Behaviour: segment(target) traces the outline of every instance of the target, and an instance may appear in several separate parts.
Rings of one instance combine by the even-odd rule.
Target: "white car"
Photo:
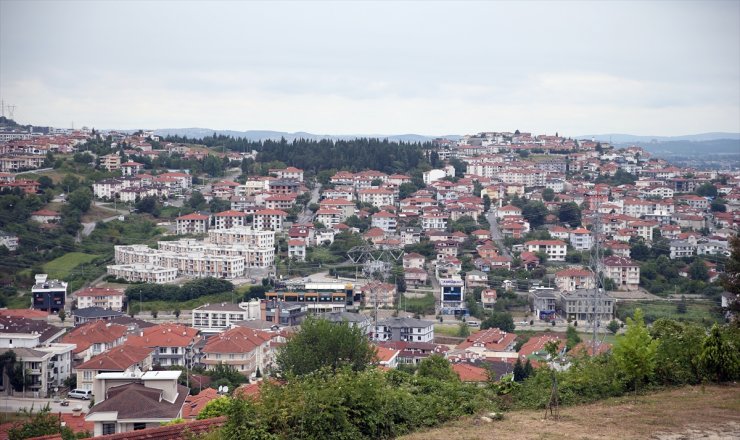
[[[68,397],[71,398],[81,399],[86,400],[90,400],[92,397],[92,390],[77,389],[73,389],[68,393]]]

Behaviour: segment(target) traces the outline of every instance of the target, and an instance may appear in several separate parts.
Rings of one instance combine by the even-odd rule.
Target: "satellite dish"
[[[218,391],[219,393],[223,393],[224,391],[224,386],[223,388],[220,384],[218,387]]]
[[[223,393],[226,394],[228,393],[228,386],[223,386]]]

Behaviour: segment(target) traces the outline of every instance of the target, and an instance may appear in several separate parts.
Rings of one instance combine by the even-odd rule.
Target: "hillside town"
[[[484,384],[546,365],[567,370],[571,357],[609,353],[637,304],[654,311],[650,320],[702,310],[701,322],[736,320],[738,297],[721,286],[740,225],[740,167],[712,171],[677,167],[637,146],[616,146],[592,140],[519,132],[489,132],[404,146],[419,153],[420,165],[405,172],[363,168],[362,164],[347,162],[345,169],[301,169],[297,163],[266,159],[277,142],[227,149],[145,131],[130,132],[46,129],[42,132],[8,125],[0,134],[0,195],[6,208],[0,240],[4,263],[1,349],[7,356],[3,394],[20,405],[27,400],[51,402],[53,411],[69,412],[69,428],[95,436],[154,430],[175,419],[195,420],[209,402],[233,393],[259,397],[261,382],[279,377],[278,353],[306,321],[318,318],[358,330],[374,347],[373,363],[383,369],[416,369],[429,357],[443,357],[463,383]],[[63,408],[68,396],[89,400],[90,405]],[[7,364],[29,374],[23,379],[8,374]],[[553,343],[567,358],[552,356]],[[46,249],[38,236],[51,240],[53,248]]]

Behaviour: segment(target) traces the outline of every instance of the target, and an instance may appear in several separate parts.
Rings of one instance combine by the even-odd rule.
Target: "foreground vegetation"
[[[280,382],[263,382],[260,399],[252,400],[238,396],[218,403],[217,410],[207,408],[203,416],[228,415],[228,420],[220,431],[209,434],[206,438],[251,439],[386,439],[428,428],[462,417],[489,411],[529,410],[591,403],[600,400],[625,396],[634,399],[641,392],[675,386],[727,382],[740,379],[740,330],[737,326],[713,327],[709,332],[701,326],[664,319],[659,320],[648,330],[639,309],[611,352],[592,357],[581,354],[560,357],[558,343],[546,345],[550,360],[570,367],[560,372],[544,363],[538,368],[528,368],[499,381],[491,380],[482,387],[461,382],[445,358],[435,355],[423,360],[418,368],[403,366],[387,372],[373,367],[368,358],[368,342],[358,329],[310,319],[298,335],[289,341],[279,353]]]

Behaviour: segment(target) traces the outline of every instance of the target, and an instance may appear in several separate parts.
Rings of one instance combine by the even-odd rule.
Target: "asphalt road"
[[[29,410],[33,407],[34,411],[44,407],[48,402],[52,413],[72,413],[74,408],[78,406],[82,407],[82,413],[88,413],[89,400],[68,399],[70,403],[69,406],[61,406],[59,402],[54,402],[55,399],[7,397],[4,396],[0,398],[0,411],[5,412],[16,412],[24,408]]]

